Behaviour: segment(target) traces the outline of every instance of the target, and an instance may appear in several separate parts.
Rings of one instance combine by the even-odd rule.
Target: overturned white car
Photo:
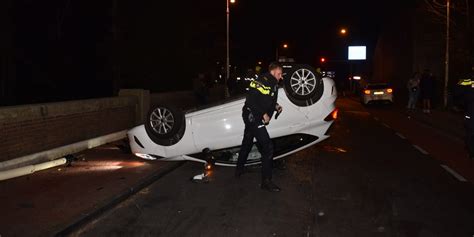
[[[164,105],[156,106],[151,109],[144,124],[131,129],[128,133],[131,150],[136,156],[146,159],[157,159],[170,161],[187,160],[202,162],[211,162],[216,165],[235,166],[244,131],[244,123],[242,119],[242,108],[246,98],[242,96],[210,107],[193,110],[184,113],[171,107]],[[283,81],[279,93],[278,102],[283,108],[283,112],[277,119],[273,119],[267,127],[270,136],[274,142],[274,159],[281,158],[324,140],[329,137],[327,132],[337,115],[337,110],[334,105],[337,95],[335,85],[333,80],[329,78],[322,78],[309,65],[284,65]],[[247,160],[247,165],[260,163],[260,154],[255,144]]]

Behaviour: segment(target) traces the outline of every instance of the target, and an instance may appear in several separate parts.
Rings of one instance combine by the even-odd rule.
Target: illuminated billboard
[[[366,46],[349,46],[348,49],[348,60],[366,60]]]

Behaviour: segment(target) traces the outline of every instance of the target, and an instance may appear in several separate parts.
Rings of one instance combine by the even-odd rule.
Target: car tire
[[[170,146],[175,144],[180,141],[184,134],[185,128],[186,127],[184,114],[181,110],[168,106],[159,105],[152,108],[148,113],[144,124],[146,132],[152,141],[159,145]]]
[[[320,74],[316,72],[313,68],[307,65],[293,65],[290,70],[288,70],[284,76],[284,85],[285,91],[288,97],[295,105],[302,106],[309,106],[315,103],[320,99],[322,95],[324,90],[324,86],[323,81]]]

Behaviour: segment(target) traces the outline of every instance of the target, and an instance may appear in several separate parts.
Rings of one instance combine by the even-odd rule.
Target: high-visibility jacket
[[[472,118],[472,121],[474,121],[474,116],[473,118],[474,112],[474,81],[470,79],[472,78],[466,78],[468,79],[463,79],[459,80],[456,86],[455,91],[455,96],[463,100],[465,107],[466,110],[465,114],[466,118]]]
[[[266,112],[271,118],[277,104],[278,90],[278,80],[269,73],[264,74],[260,75],[257,79],[250,82],[249,89],[246,98],[245,106],[251,109],[253,115],[257,118],[262,118]]]

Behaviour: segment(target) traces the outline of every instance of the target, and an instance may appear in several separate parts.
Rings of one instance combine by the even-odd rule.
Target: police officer
[[[462,79],[458,81],[455,92],[455,96],[463,100],[463,102],[465,109],[465,118],[466,138],[465,142],[469,153],[469,157],[474,160],[474,67],[471,67],[471,73],[470,78]]]
[[[255,80],[250,83],[248,92],[242,114],[245,125],[243,140],[239,154],[235,176],[240,177],[244,171],[244,165],[247,161],[248,155],[253,145],[254,137],[257,141],[262,158],[262,179],[261,188],[273,192],[277,192],[281,189],[272,182],[273,143],[268,134],[266,127],[269,123],[274,111],[281,112],[283,108],[277,103],[278,91],[278,83],[282,78],[282,67],[277,63],[270,63],[268,72],[261,75]]]

